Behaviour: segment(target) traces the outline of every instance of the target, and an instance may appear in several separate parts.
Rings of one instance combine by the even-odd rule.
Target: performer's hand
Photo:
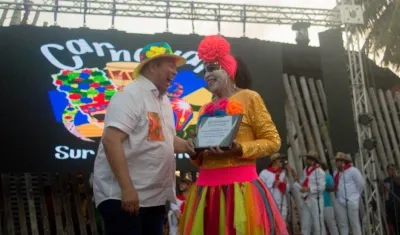
[[[234,156],[241,156],[243,155],[243,151],[242,146],[238,143],[235,141],[237,140],[233,141],[233,144],[232,144],[230,152],[233,153]]]
[[[277,188],[280,183],[280,181],[279,180],[275,180],[274,183],[273,187]]]
[[[121,192],[121,205],[123,210],[131,214],[135,213],[137,215],[139,212],[139,198],[136,190],[133,187],[129,189],[122,189]]]
[[[310,190],[310,188],[308,187],[302,187],[300,190],[301,193],[309,192]]]
[[[213,155],[221,155],[225,153],[226,152],[219,148],[221,147],[218,146],[214,146],[216,147],[211,147],[207,150],[205,150],[205,152],[209,152]]]
[[[224,155],[241,156],[242,154],[242,146],[235,141],[233,141],[232,145],[229,150],[223,151],[219,146],[211,147],[210,146],[209,150],[204,150],[209,152],[213,155]]]

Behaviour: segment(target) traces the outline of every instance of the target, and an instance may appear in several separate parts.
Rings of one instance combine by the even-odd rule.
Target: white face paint
[[[217,70],[214,70],[210,72],[206,72],[205,75],[205,80],[207,84],[209,90],[214,94],[220,90],[222,89],[226,89],[228,86],[228,80],[230,79],[229,76],[225,70],[221,69]]]

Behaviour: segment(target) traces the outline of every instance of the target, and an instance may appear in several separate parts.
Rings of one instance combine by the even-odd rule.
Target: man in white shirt
[[[362,235],[359,214],[359,206],[361,198],[362,193],[364,189],[365,183],[360,171],[356,168],[352,166],[352,159],[347,155],[339,151],[335,157],[337,170],[334,173],[334,178],[335,188],[337,189],[336,198],[335,208],[337,213],[338,225],[341,235],[349,235],[349,224],[354,235]]]
[[[103,218],[106,235],[162,235],[165,215],[165,207],[167,200],[175,203],[175,160],[174,153],[185,153],[194,154],[194,147],[192,141],[183,140],[176,136],[173,111],[166,93],[177,72],[176,67],[185,64],[185,59],[179,56],[174,55],[168,43],[156,43],[144,47],[140,55],[141,62],[134,71],[133,76],[136,80],[127,85],[123,91],[117,93],[111,100],[106,114],[103,134],[94,166],[93,188],[96,205]]]
[[[270,191],[278,207],[283,218],[286,220],[288,210],[287,201],[287,194],[289,191],[289,185],[285,171],[283,171],[283,163],[286,158],[278,153],[274,153],[270,158],[271,162],[270,166],[266,169],[260,172],[260,178],[266,185]]]
[[[306,159],[306,166],[303,173],[303,178],[300,185],[299,181],[295,183],[293,187],[299,189],[303,199],[303,205],[301,211],[301,234],[304,235],[325,235],[323,208],[324,207],[323,192],[325,188],[326,180],[325,173],[320,167],[319,162],[319,157],[317,153],[311,152],[311,153],[304,155]]]

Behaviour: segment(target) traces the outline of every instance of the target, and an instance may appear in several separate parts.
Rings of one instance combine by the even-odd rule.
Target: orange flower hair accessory
[[[226,111],[228,115],[233,115],[242,114],[243,110],[243,107],[241,103],[237,101],[233,100],[231,100],[228,104],[226,108]]]

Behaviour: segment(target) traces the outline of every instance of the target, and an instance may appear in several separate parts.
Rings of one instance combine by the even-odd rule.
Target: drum
[[[115,86],[116,86],[118,91],[122,91],[124,87],[132,81],[134,80],[133,77],[133,71],[139,64],[140,63],[132,62],[109,62],[104,69],[106,71],[107,75],[112,81]]]

